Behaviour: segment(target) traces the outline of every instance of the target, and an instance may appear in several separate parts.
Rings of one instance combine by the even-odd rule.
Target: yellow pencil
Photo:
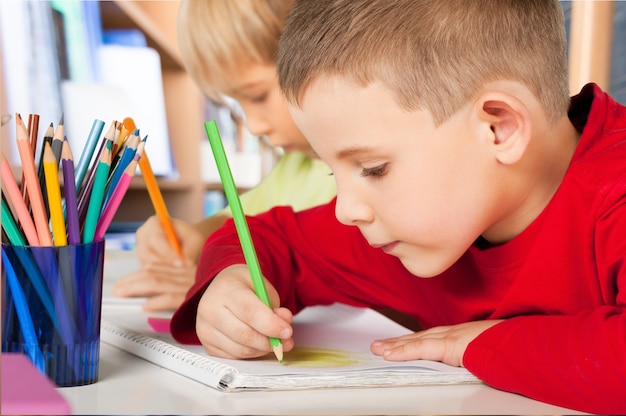
[[[44,170],[47,194],[50,212],[50,217],[52,225],[53,239],[55,246],[63,246],[67,245],[67,238],[59,184],[57,159],[49,143],[44,143],[44,154],[43,158]]]

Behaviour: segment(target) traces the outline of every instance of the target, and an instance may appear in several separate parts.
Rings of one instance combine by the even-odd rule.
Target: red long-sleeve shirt
[[[480,335],[469,345],[463,358],[464,365],[486,383],[496,388],[525,395],[541,401],[592,413],[626,413],[626,108],[618,104],[596,86],[588,85],[572,101],[570,120],[583,134],[560,187],[549,204],[534,222],[515,239],[493,247],[479,240],[452,266],[439,276],[423,279],[410,274],[396,258],[369,246],[356,228],[341,225],[334,216],[334,202],[298,213],[286,207],[279,207],[259,216],[248,218],[263,273],[278,290],[282,305],[296,312],[307,306],[337,302],[376,308],[392,308],[415,317],[424,328],[487,319],[506,319]],[[231,222],[208,238],[201,255],[195,285],[172,319],[172,334],[181,342],[198,343],[195,328],[196,309],[202,290],[221,269],[232,264],[244,262],[234,226]]]

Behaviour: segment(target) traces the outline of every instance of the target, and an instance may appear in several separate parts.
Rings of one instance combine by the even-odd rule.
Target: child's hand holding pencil
[[[246,264],[231,266],[222,270],[211,282],[208,286],[199,303],[196,326],[198,338],[209,354],[225,358],[246,359],[264,356],[272,351],[267,337],[281,339],[283,351],[288,353],[294,346],[291,323],[293,316],[287,308],[270,309],[256,294],[253,288],[250,274]],[[280,305],[279,295],[271,284],[265,281],[269,299],[272,305]]]

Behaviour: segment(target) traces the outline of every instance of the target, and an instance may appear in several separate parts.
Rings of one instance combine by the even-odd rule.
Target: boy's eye
[[[363,168],[361,175],[363,177],[378,177],[382,176],[386,173],[387,169],[387,163],[374,167],[370,168]]]
[[[250,98],[250,101],[254,103],[261,103],[265,101],[267,97],[267,94],[261,94],[263,95],[254,96]]]

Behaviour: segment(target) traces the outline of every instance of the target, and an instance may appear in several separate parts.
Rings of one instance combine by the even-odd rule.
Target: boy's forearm
[[[626,340],[619,333],[626,323],[626,314],[614,307],[605,307],[574,316],[561,315],[555,316],[544,315],[528,316],[512,318],[489,329],[475,339],[466,350],[463,363],[469,370],[491,386],[525,395],[538,400],[570,408],[586,410],[595,413],[610,413],[616,409],[624,409],[624,381],[626,377],[626,363],[621,353],[626,347]]]

